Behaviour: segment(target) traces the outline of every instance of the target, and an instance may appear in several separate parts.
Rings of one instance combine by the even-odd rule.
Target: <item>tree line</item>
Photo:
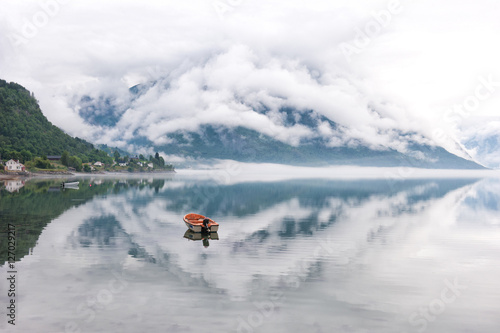
[[[113,152],[109,147],[102,145],[103,149],[99,149],[92,144],[80,138],[70,136],[48,121],[42,112],[34,95],[20,85],[12,82],[8,83],[4,80],[0,80],[0,160],[7,161],[11,159],[18,160],[28,168],[50,169],[54,167],[46,156],[61,156],[61,165],[73,168],[77,171],[91,171],[91,167],[87,164],[99,161],[108,166],[112,165],[114,160],[119,163],[130,158],[127,156],[120,156],[118,151],[114,150],[114,158],[110,156]],[[157,152],[154,156],[150,155],[148,160],[142,155],[138,156],[141,161],[153,163],[154,168],[167,169],[173,169],[172,165],[166,165],[164,160]],[[131,162],[129,171],[133,171],[139,166]]]
[[[8,83],[4,80],[0,80],[0,159],[4,160],[15,159],[24,164],[32,164],[36,167],[47,168],[51,165],[45,156],[50,155],[62,155],[65,151],[69,156],[68,164],[78,169],[84,163],[100,161],[112,164],[112,158],[104,151],[95,148],[93,144],[77,137],[72,137],[48,121],[40,109],[38,102],[33,94],[17,83]]]

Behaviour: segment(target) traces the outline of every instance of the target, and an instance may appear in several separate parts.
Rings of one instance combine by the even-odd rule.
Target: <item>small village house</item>
[[[98,161],[94,163],[94,166],[102,167],[103,166],[102,162]]]
[[[25,166],[22,164],[17,160],[10,159],[12,160],[7,161],[4,169],[7,171],[25,171]]]

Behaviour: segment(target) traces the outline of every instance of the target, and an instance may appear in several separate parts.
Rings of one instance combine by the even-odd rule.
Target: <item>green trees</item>
[[[40,109],[37,101],[31,93],[23,87],[15,83],[9,83],[0,79],[0,153],[3,159],[12,158],[25,162],[32,160],[34,156],[51,155],[61,155],[66,151],[68,159],[61,162],[69,165],[69,156],[74,155],[84,161],[101,161],[105,163],[111,163],[111,157],[106,153],[95,148],[91,143],[79,138],[73,138],[49,122]]]
[[[61,165],[74,168],[79,172],[84,168],[82,163],[95,162],[99,161],[108,165],[112,165],[114,156],[116,162],[128,162],[129,158],[126,152],[121,151],[121,156],[118,148],[113,149],[101,144],[98,149],[88,142],[77,137],[73,138],[49,122],[40,109],[38,102],[30,92],[20,85],[0,80],[0,156],[5,161],[12,159],[19,160],[29,168],[50,168],[55,167],[43,156],[52,155],[61,155]],[[167,167],[163,158],[157,153],[148,159],[153,163],[155,169],[173,169],[172,165]],[[130,168],[140,170],[139,166],[131,161]],[[142,153],[139,158],[141,162],[146,160]],[[54,162],[56,169],[61,167]],[[146,165],[143,170],[150,170]]]
[[[21,156],[21,160],[20,158],[21,163],[25,163],[32,160],[33,158],[32,153],[24,149],[20,152]]]
[[[68,166],[69,164],[69,153],[66,151],[64,151],[61,156],[61,164],[65,165],[63,166]]]
[[[150,156],[150,160],[156,168],[163,168],[165,165],[165,161],[164,161],[163,157],[160,156],[158,152],[156,152],[154,157]]]
[[[52,166],[49,160],[41,158],[42,157],[36,157],[34,160],[34,165],[36,168],[43,169],[48,169],[52,168]]]
[[[82,169],[82,160],[76,156],[72,156],[70,157],[69,158],[69,162],[68,166],[71,167],[75,168],[76,171],[81,171]]]
[[[0,147],[0,155],[1,155],[3,160],[7,161],[11,159],[17,160],[21,160],[22,158],[22,156],[20,152],[13,150],[2,149],[2,147]]]
[[[164,158],[161,156],[160,156],[158,152],[156,152],[155,157],[151,156],[150,155],[149,159],[153,164],[156,169],[170,170],[170,171],[174,170],[174,169],[173,165],[169,164],[166,164]]]
[[[86,162],[94,162],[99,161],[105,164],[112,164],[113,160],[114,159],[110,156],[105,151],[97,149],[93,149],[87,156],[88,156],[88,161]],[[83,163],[84,162],[86,160],[82,159]]]

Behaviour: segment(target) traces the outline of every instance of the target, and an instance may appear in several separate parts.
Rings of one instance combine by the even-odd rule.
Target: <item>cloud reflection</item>
[[[24,258],[19,265],[23,273],[23,328],[41,327],[51,330],[64,330],[64,325],[74,321],[83,332],[111,331],[119,327],[124,331],[164,327],[168,321],[167,331],[178,331],[208,327],[229,331],[238,329],[237,317],[243,320],[256,311],[255,302],[266,302],[276,290],[283,296],[274,303],[273,314],[258,326],[263,330],[296,332],[307,328],[386,332],[388,323],[409,332],[415,329],[408,322],[408,316],[437,295],[432,292],[442,289],[444,279],[452,280],[457,276],[480,296],[485,296],[489,289],[478,281],[493,282],[500,270],[489,266],[499,262],[487,252],[498,248],[497,212],[498,184],[497,180],[457,179],[410,180],[390,186],[383,180],[347,181],[325,180],[298,180],[258,183],[238,183],[219,186],[215,196],[201,198],[195,195],[199,189],[213,184],[185,179],[171,179],[146,186],[144,181],[128,180],[117,182],[108,194],[68,210],[45,228],[32,255]],[[219,239],[207,248],[184,238],[185,228],[181,216],[190,211],[206,212],[220,223]],[[114,278],[113,272],[127,276],[128,286],[104,305],[96,301]],[[470,310],[466,304],[472,296],[465,293],[458,301],[447,308],[447,314],[461,315]],[[493,309],[491,296],[476,301],[476,310],[483,314]],[[295,325],[297,312],[309,313],[311,326]],[[443,315],[435,326],[455,327],[448,317]],[[190,310],[199,312],[204,323],[192,323]],[[478,278],[477,274],[485,271],[487,263],[491,276]],[[481,223],[473,224],[473,217],[483,213]],[[63,320],[50,320],[57,312]],[[96,312],[91,321],[88,313],[89,309]],[[47,304],[47,292],[54,298]]]

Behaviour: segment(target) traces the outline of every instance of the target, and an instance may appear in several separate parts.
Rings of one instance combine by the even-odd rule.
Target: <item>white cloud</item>
[[[496,169],[500,168],[500,156],[499,152],[500,140],[500,117],[471,117],[460,127],[463,134],[463,141],[469,150],[469,152],[473,158],[485,166]]]
[[[390,1],[292,1],[270,2],[259,0],[237,3],[224,13],[218,12],[211,1],[150,1],[147,6],[131,1],[89,1],[78,3],[55,0],[51,2],[40,1],[4,2],[0,20],[0,78],[21,83],[36,94],[48,119],[72,134],[94,141],[124,145],[123,141],[138,134],[165,143],[165,134],[181,129],[196,130],[201,124],[218,124],[232,127],[245,126],[292,144],[313,136],[324,136],[329,145],[363,142],[376,149],[392,148],[405,152],[407,138],[401,138],[396,130],[413,133],[412,140],[430,143],[436,127],[459,139],[463,138],[460,128],[448,122],[444,111],[473,93],[480,76],[500,78],[496,63],[500,55],[494,33],[499,29],[497,4],[491,0],[468,3],[458,3],[446,0],[437,6],[429,0],[417,2],[399,0],[397,12],[390,17],[357,53],[346,59],[339,45],[354,41],[358,33],[377,20],[376,16],[390,9]],[[126,110],[114,130],[82,124],[75,103],[83,94],[91,96],[113,96],[120,107]],[[332,130],[323,123],[316,133],[302,126],[287,127],[278,111],[283,107],[291,107],[300,111],[313,110],[339,124],[341,129]],[[476,115],[492,115],[500,105],[499,94],[495,91],[474,111]],[[156,85],[130,105],[129,86],[155,81]],[[263,105],[270,110],[262,114]]]

